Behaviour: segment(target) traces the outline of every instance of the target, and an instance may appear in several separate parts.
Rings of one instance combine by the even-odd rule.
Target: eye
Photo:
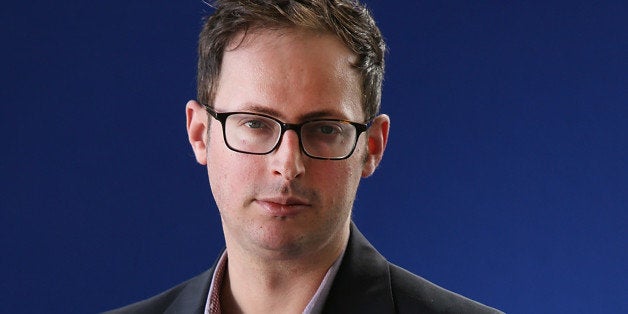
[[[253,115],[246,114],[244,115],[234,116],[234,119],[238,119],[236,125],[240,128],[248,130],[257,130],[274,129],[274,121],[264,117]]]
[[[345,127],[342,122],[336,121],[331,121],[323,120],[321,121],[313,121],[306,124],[302,132],[312,136],[326,137],[338,135],[342,135],[345,131]]]
[[[264,127],[264,123],[262,121],[258,120],[249,120],[242,123],[246,126],[252,129],[257,129],[262,128]]]
[[[323,134],[329,135],[342,132],[341,128],[340,128],[336,125],[327,124],[323,124],[319,126],[319,132]]]

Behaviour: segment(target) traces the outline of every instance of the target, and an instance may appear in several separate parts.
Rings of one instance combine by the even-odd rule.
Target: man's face
[[[353,203],[361,177],[372,173],[381,155],[373,163],[367,142],[371,135],[361,134],[355,152],[348,159],[336,161],[312,159],[301,152],[297,135],[293,130],[285,132],[278,149],[266,155],[253,155],[234,152],[225,145],[220,122],[212,119],[206,140],[206,156],[194,149],[200,163],[206,162],[211,189],[221,216],[227,246],[262,256],[289,258],[331,249],[336,251],[346,237]],[[213,108],[218,112],[240,111],[266,114],[288,123],[298,123],[314,118],[331,118],[362,122],[366,120],[362,109],[360,79],[356,70],[350,67],[355,57],[335,36],[316,34],[300,30],[263,30],[248,33],[240,45],[230,47],[225,51]],[[381,133],[382,125],[378,121],[375,132]],[[386,135],[388,126],[386,117],[385,125]]]

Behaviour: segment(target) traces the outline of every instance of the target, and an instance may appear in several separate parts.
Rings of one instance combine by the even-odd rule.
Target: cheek
[[[329,195],[334,197],[336,201],[345,202],[353,200],[361,177],[362,156],[351,156],[356,158],[349,163],[334,165],[335,161],[328,161],[322,168],[321,175],[316,177],[315,179],[324,191],[323,195]],[[347,162],[348,160],[343,161]]]
[[[228,192],[235,192],[239,190],[246,189],[246,182],[255,182],[254,178],[256,174],[256,167],[250,162],[245,162],[240,156],[236,156],[230,151],[225,152],[209,154],[208,165],[208,175],[212,184]]]
[[[242,158],[238,158],[237,153],[231,151],[225,146],[220,132],[212,132],[207,147],[207,169],[210,186],[216,202],[219,208],[228,208],[232,207],[236,200],[239,194],[237,192],[246,188],[243,183],[250,179],[251,174],[250,167],[242,162]]]

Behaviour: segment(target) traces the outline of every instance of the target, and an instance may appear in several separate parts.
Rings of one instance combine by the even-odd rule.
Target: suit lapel
[[[202,314],[204,311],[208,295],[211,282],[215,267],[215,265],[210,269],[188,281],[186,285],[169,307],[166,309],[165,314],[186,313],[195,313]]]
[[[395,309],[390,280],[390,275],[388,263],[382,255],[370,244],[352,222],[349,242],[342,262],[334,281],[324,307],[323,313],[394,313]]]

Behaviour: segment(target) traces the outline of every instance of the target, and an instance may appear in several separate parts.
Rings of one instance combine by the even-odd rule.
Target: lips
[[[258,199],[255,201],[263,210],[267,214],[271,216],[278,217],[290,217],[298,215],[301,212],[307,209],[311,205],[306,201],[296,197],[278,197],[276,198],[266,198]]]

